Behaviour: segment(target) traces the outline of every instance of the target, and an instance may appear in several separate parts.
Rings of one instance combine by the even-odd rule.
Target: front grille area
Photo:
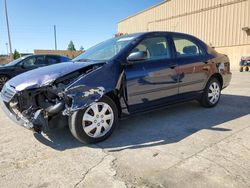
[[[10,102],[12,100],[16,93],[16,90],[8,84],[5,84],[1,92],[2,99],[6,102]]]

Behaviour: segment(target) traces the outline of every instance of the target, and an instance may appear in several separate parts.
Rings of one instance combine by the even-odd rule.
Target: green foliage
[[[14,60],[20,58],[21,56],[19,52],[15,49],[13,56]]]
[[[73,42],[74,41],[70,41],[69,45],[68,46],[68,50],[71,51],[76,51],[75,46]]]
[[[84,51],[84,49],[82,45],[79,50],[82,51]]]

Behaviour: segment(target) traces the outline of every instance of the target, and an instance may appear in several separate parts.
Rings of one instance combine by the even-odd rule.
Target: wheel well
[[[116,91],[111,91],[111,92],[104,94],[107,96],[112,99],[115,103],[117,107],[118,111],[119,118],[120,116],[122,111],[121,108],[120,102],[118,96],[118,91],[114,90]]]
[[[9,78],[10,80],[10,76],[6,74],[0,74],[0,76],[5,76]]]
[[[223,86],[223,80],[222,76],[218,73],[214,74],[209,78],[211,79],[212,78],[216,78],[220,83],[222,89]]]

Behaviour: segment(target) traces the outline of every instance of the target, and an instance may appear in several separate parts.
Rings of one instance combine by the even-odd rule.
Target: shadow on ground
[[[111,137],[98,145],[112,152],[119,151],[125,149],[135,149],[145,147],[151,147],[151,146],[168,144],[178,142],[187,137],[201,130],[206,129],[217,131],[232,131],[229,129],[215,127],[221,124],[244,116],[250,114],[250,97],[231,95],[222,95],[221,100],[217,107],[209,109],[203,108],[195,101],[167,107],[166,109],[149,112],[136,116],[130,118],[119,122],[119,125]],[[63,129],[57,130],[52,132],[45,137],[42,135],[35,134],[36,139],[42,143],[56,150],[65,150],[85,146],[78,142],[71,134],[67,127]],[[95,145],[91,145],[88,147],[98,147]]]

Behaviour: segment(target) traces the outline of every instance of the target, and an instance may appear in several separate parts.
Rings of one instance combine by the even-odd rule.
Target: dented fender
[[[73,83],[65,89],[64,96],[70,100],[70,104],[66,104],[66,108],[62,114],[69,115],[76,111],[87,108],[87,107],[101,99],[104,95],[112,91],[121,89],[121,83],[123,79],[120,78],[123,77],[124,72],[121,70],[119,66],[114,67],[110,64],[105,64],[105,65],[91,72],[86,75],[84,75],[78,79]]]
[[[71,104],[70,106],[66,105],[66,108],[64,112],[62,112],[66,115],[70,115],[72,112],[77,111],[81,109],[83,109],[89,106],[93,103],[99,100],[105,94],[105,90],[103,87],[91,88],[87,87],[84,85],[79,85],[79,86],[72,88],[65,93],[66,95],[66,97],[70,98],[71,102]]]

